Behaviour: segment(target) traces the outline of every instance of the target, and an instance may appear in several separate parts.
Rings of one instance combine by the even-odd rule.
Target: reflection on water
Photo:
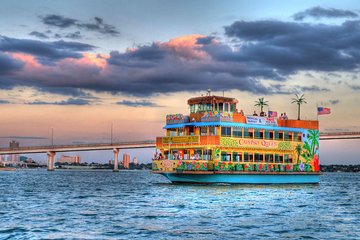
[[[324,174],[321,178],[321,183],[317,185],[205,185],[189,184],[185,185],[171,184],[162,176],[145,171],[126,171],[118,173],[107,171],[61,171],[49,172],[41,170],[30,171],[0,172],[0,238],[18,239],[41,238],[120,239],[133,238],[160,239],[184,239],[188,238],[211,239],[281,238],[360,239],[359,225],[360,213],[360,174],[342,173]]]

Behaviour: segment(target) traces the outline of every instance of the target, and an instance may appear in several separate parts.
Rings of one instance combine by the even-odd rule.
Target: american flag
[[[277,112],[275,111],[268,111],[268,117],[277,117]]]
[[[330,114],[331,112],[330,108],[319,107],[317,108],[318,114],[319,115],[321,115]]]

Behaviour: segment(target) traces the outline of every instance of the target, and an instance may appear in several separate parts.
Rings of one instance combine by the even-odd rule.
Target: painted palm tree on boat
[[[311,154],[314,155],[315,155],[317,150],[319,147],[319,131],[315,130],[308,130],[308,134],[309,134],[308,138],[310,142],[311,146]]]
[[[263,96],[263,98],[259,98],[258,101],[255,101],[255,105],[253,106],[257,106],[260,107],[261,111],[262,113],[263,111],[263,107],[265,106],[269,106],[268,103],[268,101],[265,101],[264,98]]]
[[[300,161],[300,156],[302,151],[302,147],[299,143],[295,148],[295,150],[297,154],[297,163],[301,162]]]
[[[292,102],[290,103],[296,103],[298,106],[298,120],[300,120],[300,106],[305,103],[305,104],[307,103],[305,98],[303,93],[300,97],[298,94],[294,94],[296,95],[296,98],[292,98]]]

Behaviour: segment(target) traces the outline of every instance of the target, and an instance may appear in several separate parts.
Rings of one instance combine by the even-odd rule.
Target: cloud
[[[346,83],[347,86],[353,90],[357,90],[355,91],[360,90],[360,85],[350,84]]]
[[[293,15],[293,19],[297,21],[301,21],[308,17],[311,17],[316,19],[325,18],[355,18],[359,17],[359,15],[353,11],[337,9],[333,8],[325,8],[318,6],[316,7],[311,8],[304,10],[306,11],[299,12]]]
[[[115,26],[109,24],[105,24],[102,18],[96,17],[94,18],[95,22],[93,23],[85,23],[77,24],[77,27],[90,31],[93,31],[101,33],[106,35],[110,35],[115,36],[119,35],[119,33]]]
[[[43,23],[49,26],[57,27],[61,28],[65,28],[70,27],[76,25],[77,21],[76,19],[69,18],[59,15],[51,14],[49,14],[45,16],[40,16],[41,19]]]
[[[210,36],[206,36],[208,37],[201,37],[197,38],[197,42],[195,43],[204,45],[212,43],[215,38],[216,37]]]
[[[17,71],[23,68],[24,64],[24,62],[17,60],[13,58],[8,54],[0,52],[0,78],[1,80],[1,75],[6,75]],[[1,82],[0,85],[2,85]]]
[[[341,101],[338,99],[334,99],[336,100],[329,100],[329,102],[333,105],[335,105],[339,103]]]
[[[242,43],[238,49],[233,50],[226,46],[211,46],[206,49],[209,54],[218,59],[223,61],[245,63],[250,70],[256,66],[263,69],[265,73],[273,73],[273,78],[278,76],[281,81],[284,77],[295,74],[299,71],[322,71],[326,72],[345,71],[356,71],[359,66],[360,58],[360,34],[358,34],[360,27],[360,21],[347,21],[340,25],[313,24],[309,24],[293,22],[287,22],[268,20],[270,21],[239,21],[225,27],[225,33],[227,36],[235,39]]]
[[[139,67],[146,68],[155,66],[157,62],[164,59],[167,53],[166,50],[159,45],[160,44],[154,43],[148,46],[139,46],[137,49],[129,50],[125,53],[119,53],[118,51],[114,51],[110,52],[110,58],[106,61],[113,65],[131,67]]]
[[[115,104],[122,105],[130,107],[159,107],[158,105],[152,102],[144,100],[140,101],[134,101],[125,100],[118,102]]]
[[[299,87],[301,86],[296,87],[296,88],[301,90],[301,92],[328,92],[331,90],[327,88],[321,88],[318,86],[314,86],[314,85],[312,86],[303,86]]]
[[[0,99],[0,104],[8,104],[11,103],[7,100]]]
[[[202,35],[189,35],[171,39],[165,42],[155,42],[130,48],[123,52],[115,51],[100,55],[85,53],[87,51],[93,51],[95,47],[72,42],[59,41],[55,42],[36,41],[37,45],[53,49],[46,56],[51,59],[55,58],[52,65],[44,65],[41,61],[36,69],[28,67],[17,71],[20,72],[11,78],[3,78],[2,82],[7,81],[13,84],[32,86],[44,91],[65,92],[75,90],[71,97],[85,99],[77,90],[85,91],[106,92],[143,98],[161,93],[165,94],[181,92],[190,92],[203,91],[209,88],[214,91],[235,90],[257,94],[288,94],[294,91],[287,86],[288,79],[299,73],[314,73],[327,75],[344,71],[357,75],[360,61],[360,21],[346,21],[340,25],[322,24],[310,24],[299,22],[290,22],[267,20],[265,21],[238,21],[224,28],[227,39],[223,41]],[[311,86],[295,86],[302,91],[323,92],[330,91],[314,78]],[[0,48],[15,51],[24,51],[28,54],[33,54],[38,60],[41,56],[37,51],[19,47],[15,44],[12,48],[0,41]],[[94,19],[96,24],[103,24],[103,19]],[[28,42],[24,40],[18,39],[20,45]],[[132,101],[123,103],[130,105]],[[64,50],[67,54],[61,54]]]
[[[93,18],[93,22],[83,22],[79,20],[71,18],[65,17],[61,15],[51,14],[49,14],[45,16],[40,16],[41,19],[43,23],[47,25],[52,27],[67,28],[74,27],[79,29],[83,29],[89,31],[97,32],[103,34],[112,36],[116,36],[119,35],[119,32],[115,26],[105,23],[103,19],[99,17],[95,17]]]
[[[22,39],[11,38],[4,36],[0,36],[0,50],[8,52],[18,52],[30,54],[37,57],[41,61],[55,61],[60,59],[69,58],[80,58],[83,56],[80,52],[93,50],[95,47],[91,45],[77,42],[56,41],[52,42],[48,42],[36,40]]]
[[[75,32],[66,34],[65,37],[65,38],[76,39],[82,39],[83,37],[80,32],[81,31],[77,31]]]
[[[70,98],[67,100],[56,102],[51,102],[39,101],[29,102],[25,104],[34,105],[90,105],[91,103],[90,101],[86,99],[76,98]]]
[[[48,39],[49,37],[44,33],[42,33],[37,31],[33,31],[29,33],[30,36],[34,36],[41,39]]]

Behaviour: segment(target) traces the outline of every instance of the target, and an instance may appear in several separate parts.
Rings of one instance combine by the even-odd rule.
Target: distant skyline
[[[332,115],[320,116],[320,130],[324,132],[345,131],[360,131],[360,81],[359,77],[360,49],[360,10],[358,1],[271,1],[211,1],[166,1],[162,0],[108,1],[81,0],[77,1],[36,1],[2,0],[0,11],[0,145],[4,147],[15,138],[22,146],[51,144],[51,129],[54,128],[55,144],[65,144],[95,142],[109,142],[110,126],[114,125],[114,141],[151,140],[162,134],[166,113],[187,113],[186,99],[206,93],[206,89],[211,89],[213,94],[239,98],[239,108],[250,114],[256,109],[253,102],[262,96],[269,102],[269,109],[286,113],[291,118],[296,118],[296,106],[290,102],[294,94],[305,94],[308,104],[302,106],[302,118],[307,119],[316,119],[316,105],[331,107]],[[360,163],[357,140],[324,143],[321,149],[321,163],[338,163],[345,154],[347,162]],[[140,162],[147,161],[148,149],[138,153]],[[95,153],[85,161],[99,160],[101,153]]]

